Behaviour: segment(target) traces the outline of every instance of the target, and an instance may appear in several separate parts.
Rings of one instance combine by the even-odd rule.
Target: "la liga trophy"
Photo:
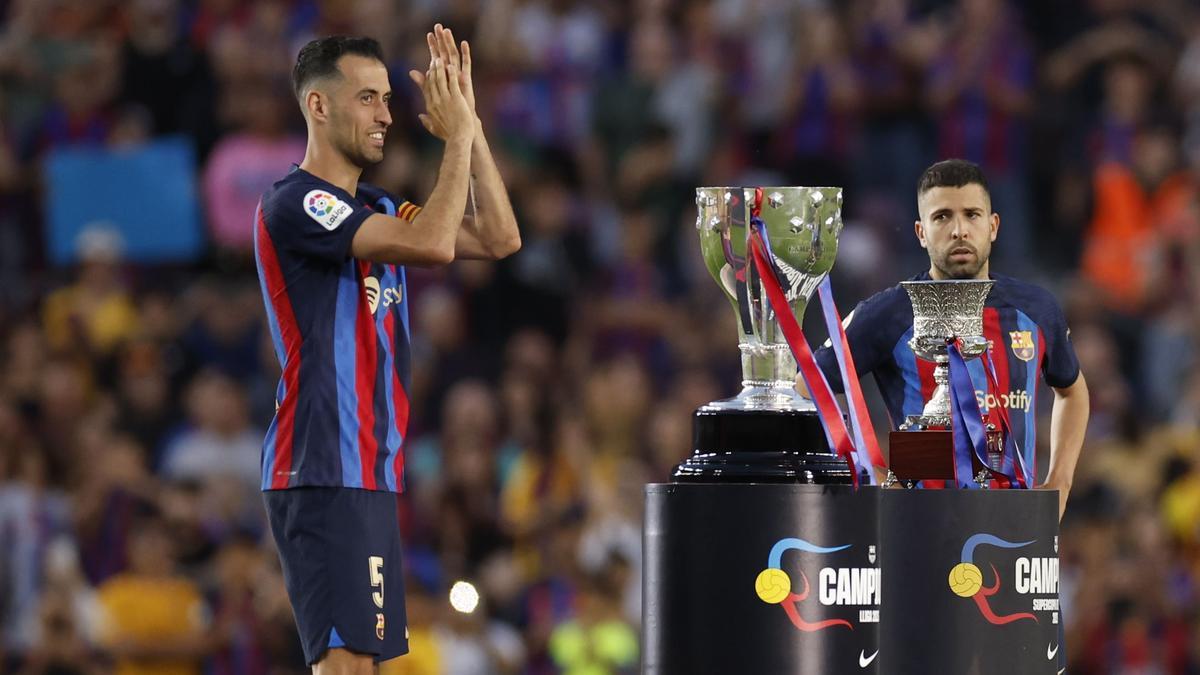
[[[842,189],[835,187],[697,187],[697,225],[704,264],[729,301],[736,315],[742,374],[742,390],[732,398],[712,402],[697,409],[693,419],[693,455],[677,466],[672,477],[682,482],[769,482],[851,484],[851,470],[830,448],[814,403],[796,393],[794,385],[797,366],[748,252],[752,209],[759,189],[762,196],[760,218],[772,249],[774,265],[782,272],[784,296],[797,321],[801,323],[809,300],[833,266],[842,227]]]

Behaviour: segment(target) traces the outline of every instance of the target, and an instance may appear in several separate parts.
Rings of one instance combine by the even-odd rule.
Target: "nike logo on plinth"
[[[1058,645],[1052,645],[1048,643],[1047,652],[1047,660],[1053,660],[1057,653],[1058,649]]]
[[[865,668],[869,666],[874,660],[878,654],[878,649],[868,658],[865,654],[865,650],[861,650],[860,655],[859,662],[860,668]]]

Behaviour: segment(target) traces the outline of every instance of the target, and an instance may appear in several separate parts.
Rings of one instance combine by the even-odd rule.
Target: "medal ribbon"
[[[979,461],[999,482],[1001,487],[1028,488],[1027,475],[1023,460],[1017,452],[1006,413],[1002,408],[998,411],[1004,443],[1003,458],[1000,472],[993,470],[987,458],[987,430],[975,395],[974,386],[961,351],[962,344],[961,339],[948,340],[949,370],[954,465],[956,480],[960,488],[971,489],[978,487],[971,472],[972,467],[971,458],[972,452]],[[990,389],[996,389],[996,379],[990,359],[985,352],[985,368],[988,372]]]

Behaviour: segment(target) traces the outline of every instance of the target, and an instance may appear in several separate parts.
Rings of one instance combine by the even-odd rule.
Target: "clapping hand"
[[[430,68],[424,75],[413,69],[408,75],[421,89],[427,111],[418,115],[423,126],[433,135],[445,141],[455,134],[473,133],[477,121],[471,69],[471,57],[469,45],[465,40],[461,42],[461,52],[455,45],[452,31],[436,23],[433,32],[427,33],[427,41],[430,51]]]

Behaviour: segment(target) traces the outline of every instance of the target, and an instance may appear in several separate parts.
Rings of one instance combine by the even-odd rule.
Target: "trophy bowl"
[[[908,416],[901,429],[949,428],[951,411],[947,341],[958,338],[962,341],[961,355],[968,360],[984,355],[988,347],[983,328],[983,309],[993,284],[992,280],[930,280],[901,282],[911,301],[914,316],[913,335],[907,344],[918,357],[936,364],[934,375],[936,387],[921,414]]]

